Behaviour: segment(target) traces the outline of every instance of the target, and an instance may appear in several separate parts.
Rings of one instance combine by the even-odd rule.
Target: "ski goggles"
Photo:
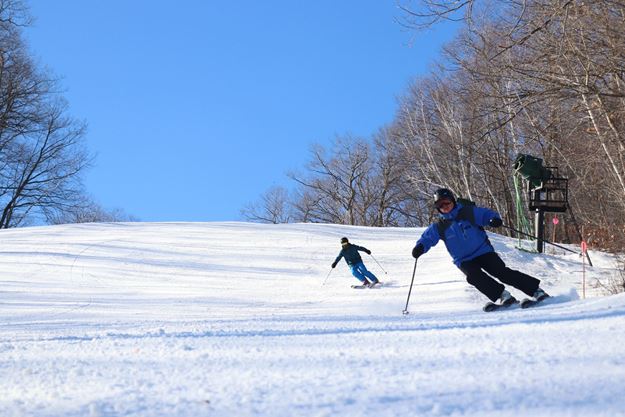
[[[440,209],[447,208],[453,206],[453,202],[449,200],[445,199],[441,199],[443,200],[440,200],[435,203],[435,207],[440,210]]]

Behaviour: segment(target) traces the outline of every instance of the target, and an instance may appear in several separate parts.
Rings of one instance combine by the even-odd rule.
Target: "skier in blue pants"
[[[346,237],[342,237],[341,242],[342,250],[332,264],[332,268],[335,268],[339,261],[344,258],[350,268],[353,275],[355,277],[360,281],[362,285],[369,287],[378,284],[379,282],[376,276],[366,268],[359,253],[357,252],[362,251],[368,254],[372,254],[369,249],[356,245],[350,243]]]

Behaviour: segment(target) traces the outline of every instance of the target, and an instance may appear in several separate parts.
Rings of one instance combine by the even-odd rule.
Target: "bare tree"
[[[326,149],[319,145],[313,146],[311,150],[311,160],[307,166],[307,174],[292,172],[288,176],[315,197],[316,205],[311,213],[312,221],[354,225],[362,223],[362,214],[366,209],[367,202],[363,200],[362,188],[371,168],[371,162],[370,147],[366,141],[348,136],[336,138],[331,155],[327,155]]]
[[[392,128],[383,128],[373,136],[371,141],[349,135],[337,137],[330,152],[321,146],[314,146],[311,150],[311,160],[308,164],[304,173],[291,173],[290,177],[296,182],[297,188],[293,204],[295,211],[295,219],[299,221],[326,222],[342,224],[376,226],[403,226],[416,224],[418,216],[413,210],[415,205],[410,193],[405,190],[399,156],[392,152],[396,149],[392,146]]]
[[[404,1],[397,1],[398,6],[403,13],[398,20],[404,26],[414,29],[424,29],[447,20],[452,21],[471,20],[475,0],[431,0],[413,1],[408,0]]]
[[[317,208],[319,205],[323,197],[304,187],[299,187],[294,190],[291,205],[293,209],[293,221],[297,222],[310,223],[318,222],[316,215]]]
[[[134,222],[140,220],[135,217],[126,213],[123,209],[118,208],[112,209],[106,209],[89,197],[84,196],[82,202],[76,205],[69,210],[61,212],[56,211],[49,213],[48,221],[52,224],[87,223],[118,222]]]
[[[82,190],[80,174],[88,164],[90,159],[83,145],[85,124],[67,116],[67,105],[57,92],[57,82],[45,72],[38,69],[31,58],[21,38],[20,25],[29,23],[23,1],[0,1],[0,228],[14,227],[33,217],[46,218],[57,212],[68,210],[78,204]]]
[[[449,70],[445,69],[415,85],[402,106],[397,122],[400,128],[397,146],[403,146],[419,166],[408,172],[410,180],[421,185],[445,182],[450,188],[481,199],[487,199],[502,212],[511,214],[512,190],[510,165],[516,153],[530,153],[544,158],[548,164],[563,167],[571,181],[571,203],[585,223],[602,227],[625,224],[625,76],[625,2],[602,0],[590,2],[570,0],[503,0],[495,2],[497,13],[481,13],[490,4],[485,0],[457,1],[421,0],[417,2],[402,2],[406,24],[419,29],[446,19],[463,20],[468,24],[453,44],[446,48]]]
[[[297,218],[309,221],[373,225],[423,225],[432,219],[430,192],[442,186],[452,189],[456,194],[496,208],[510,224],[525,215],[517,210],[517,201],[525,196],[517,193],[512,164],[519,152],[542,157],[547,165],[557,166],[570,181],[569,203],[593,240],[623,248],[625,224],[625,2],[621,0],[497,0],[400,0],[403,25],[419,29],[447,20],[457,20],[465,23],[454,42],[445,47],[444,60],[429,76],[415,81],[401,99],[395,120],[370,140],[346,136],[338,139],[330,150],[317,146],[305,171],[289,175],[298,183],[293,204]],[[569,225],[565,223],[563,236],[570,240]]]
[[[405,160],[394,145],[394,140],[396,133],[396,128],[392,126],[383,128],[373,136],[375,162],[373,172],[367,188],[371,194],[372,206],[370,213],[370,219],[365,224],[377,226],[414,226],[422,223],[421,212],[418,208],[415,192],[404,177],[405,171],[401,164]]]
[[[282,223],[288,223],[292,221],[293,217],[291,210],[288,192],[284,187],[274,186],[269,189],[261,196],[259,201],[249,204],[241,210],[241,214],[246,220],[256,222],[277,224]]]

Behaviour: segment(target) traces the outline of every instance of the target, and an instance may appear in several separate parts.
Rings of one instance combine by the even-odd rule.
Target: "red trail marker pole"
[[[585,268],[585,263],[587,248],[587,243],[584,241],[581,242],[582,260],[582,279],[583,295],[583,299],[587,298],[586,297],[586,289]]]

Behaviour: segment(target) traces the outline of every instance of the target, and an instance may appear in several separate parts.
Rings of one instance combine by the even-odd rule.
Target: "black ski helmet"
[[[451,201],[454,205],[456,204],[456,200],[453,194],[449,189],[445,188],[440,188],[435,191],[434,196],[434,204],[443,199],[446,199]]]
[[[348,238],[346,237],[342,237],[340,241],[341,243],[342,244],[349,243]]]

